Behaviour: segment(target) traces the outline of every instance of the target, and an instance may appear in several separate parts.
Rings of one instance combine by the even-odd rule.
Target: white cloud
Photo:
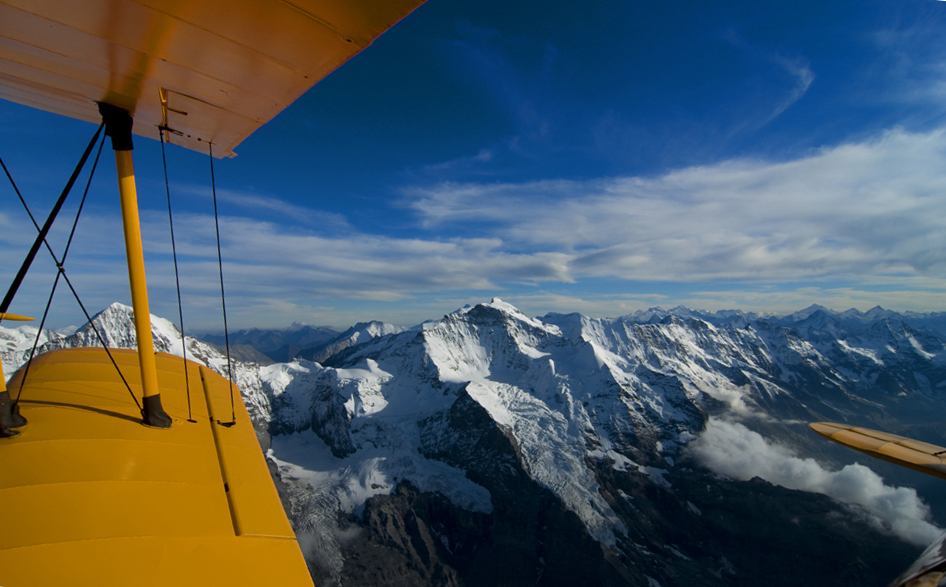
[[[896,276],[899,280],[946,275],[946,234],[941,231],[946,212],[940,197],[946,190],[946,135],[942,132],[915,134],[894,130],[871,142],[840,145],[788,162],[737,160],[716,165],[686,168],[653,178],[627,177],[581,181],[544,181],[514,184],[443,184],[404,191],[424,226],[447,231],[473,221],[486,224],[487,234],[502,239],[505,248],[559,253],[568,257],[567,271],[570,278],[607,277],[630,280],[696,282],[710,280],[784,281],[828,278],[861,280],[866,276]]]
[[[790,74],[795,79],[795,85],[785,98],[777,105],[769,116],[759,126],[766,124],[780,115],[792,105],[803,97],[815,79],[815,75],[804,61],[799,59],[790,59],[777,56],[773,59]]]
[[[461,157],[436,164],[429,165],[424,167],[425,172],[432,173],[463,170],[473,168],[478,165],[490,162],[493,158],[493,152],[491,149],[483,148],[475,156],[467,156]]]
[[[275,196],[246,190],[222,189],[217,189],[217,197],[219,203],[228,205],[228,211],[235,207],[256,212],[269,212],[278,214],[296,223],[303,222],[326,229],[343,230],[351,228],[344,217],[339,214],[331,213],[293,204]],[[181,194],[203,197],[209,201],[212,197],[212,191],[209,187],[184,184],[175,184],[171,189],[172,206],[177,197]]]
[[[839,471],[828,471],[813,459],[797,457],[789,448],[767,441],[759,434],[748,429],[742,424],[711,418],[700,438],[689,445],[690,450],[704,464],[716,473],[739,480],[746,480],[757,477],[786,488],[824,494],[840,502],[861,508],[873,525],[917,546],[926,546],[941,534],[942,530],[929,522],[930,510],[919,498],[913,488],[887,486],[875,472],[860,464],[848,465]]]
[[[405,189],[406,202],[417,212],[420,227],[411,238],[365,233],[330,218],[307,226],[232,215],[221,218],[228,301],[253,324],[294,320],[267,300],[285,299],[290,308],[338,307],[357,299],[396,304],[441,294],[460,300],[480,292],[521,300],[526,312],[581,311],[596,315],[621,315],[653,305],[791,311],[815,302],[842,309],[853,306],[864,310],[878,303],[895,309],[940,310],[946,287],[946,208],[946,133],[914,134],[895,129],[874,140],[823,149],[794,160],[779,162],[740,160],[676,170],[660,176],[506,183],[451,183]],[[120,219],[91,210],[84,214],[67,268],[94,309],[126,299]],[[213,222],[209,214],[177,214],[174,219],[186,302],[197,308],[210,307],[218,293]],[[159,308],[163,296],[175,300],[166,212],[160,209],[142,213],[149,281]],[[0,242],[4,256],[21,259],[34,232],[11,211]],[[50,264],[42,253],[17,302],[45,299]],[[668,286],[622,294],[620,281],[705,284],[680,294]],[[426,316],[419,306],[400,316],[393,305],[382,318],[401,324],[436,316],[446,306],[437,303]],[[298,210],[277,200],[243,194],[243,203],[265,210],[294,215]],[[718,288],[709,284],[735,281],[736,287]],[[53,238],[59,244],[68,232],[62,229]],[[555,286],[558,293],[539,290]]]

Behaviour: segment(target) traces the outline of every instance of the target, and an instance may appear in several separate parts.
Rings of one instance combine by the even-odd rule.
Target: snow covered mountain
[[[318,362],[324,362],[343,350],[381,336],[401,332],[403,329],[390,324],[377,321],[358,323],[344,332],[316,346],[300,350],[293,357]]]
[[[928,504],[898,482],[915,484],[917,475],[862,458],[814,437],[804,425],[811,420],[849,421],[946,445],[941,421],[946,393],[946,341],[933,330],[915,329],[901,315],[883,310],[852,314],[816,308],[786,317],[763,317],[737,312],[654,311],[612,320],[555,314],[533,319],[496,298],[405,332],[353,328],[370,336],[333,352],[329,366],[306,360],[263,366],[240,362],[234,370],[264,447],[279,468],[273,472],[317,582],[383,585],[610,585],[887,584],[939,531]],[[117,347],[134,344],[128,309],[115,304],[95,319]],[[181,335],[167,322],[155,318],[156,347],[181,355]],[[188,356],[222,371],[226,361],[212,347],[188,338]],[[48,343],[46,348],[89,344],[88,330]]]
[[[50,330],[44,330],[37,339],[38,328],[27,324],[12,328],[0,327],[0,359],[5,379],[9,380],[14,372],[27,360],[35,343],[39,352],[45,352],[43,345],[50,341],[63,338],[67,335],[61,333],[57,333]]]
[[[261,329],[257,328],[240,330],[229,333],[229,340],[231,347],[235,345],[244,345],[251,346],[261,353],[267,356],[275,362],[283,362],[290,361],[302,350],[308,349],[326,344],[339,336],[338,332],[328,327],[322,326],[316,326],[294,323],[291,327],[282,329]],[[198,335],[201,339],[220,346],[226,343],[224,334],[212,333]]]
[[[887,485],[869,468],[854,463],[838,470],[836,459],[855,459],[812,437],[804,423],[816,420],[850,421],[893,430],[934,425],[942,407],[944,341],[884,314],[852,328],[824,311],[814,311],[787,327],[779,320],[729,314],[721,327],[693,317],[594,319],[576,314],[530,318],[498,299],[453,313],[424,328],[383,337],[338,353],[327,367],[306,361],[261,369],[264,388],[272,395],[272,451],[286,477],[313,489],[317,503],[299,497],[300,515],[311,519],[317,565],[327,579],[366,581],[379,566],[403,569],[401,580],[433,584],[500,584],[507,575],[532,583],[646,584],[676,584],[686,576],[690,584],[731,584],[783,567],[788,573],[775,583],[826,583],[840,573],[887,583],[938,530],[914,490]],[[864,550],[849,560],[850,551],[812,541],[811,534],[837,536]],[[802,552],[814,562],[805,570],[787,566],[776,546]],[[355,529],[369,530],[352,544],[336,539]],[[754,549],[744,547],[750,536],[770,537]],[[392,532],[392,519],[415,531]],[[488,526],[477,535],[465,524]]]

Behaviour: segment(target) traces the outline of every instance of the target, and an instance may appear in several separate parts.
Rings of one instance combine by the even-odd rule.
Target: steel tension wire
[[[0,313],[6,313],[15,295],[31,265],[41,244],[45,244],[55,260],[55,255],[46,239],[47,234],[86,162],[104,126],[104,122],[99,127],[86,149],[43,226],[40,230],[36,239],[2,302],[0,302]],[[56,259],[57,266],[60,263]]]
[[[71,245],[88,193],[100,156],[104,142],[104,136],[98,150],[82,197],[63,254],[61,261],[56,261],[58,271],[49,295],[45,309],[25,367],[24,374],[21,379],[16,398],[13,403],[14,407],[18,404],[26,381],[28,377],[32,361],[35,356],[38,345],[60,278],[65,275],[64,265],[70,249]],[[21,199],[27,211],[32,220],[33,216],[21,195]],[[51,248],[47,241],[47,246],[52,254]],[[39,228],[34,219],[34,224],[39,231]]]
[[[95,325],[89,313],[82,302],[76,290],[67,276],[63,265],[68,254],[81,212],[83,208],[99,159],[106,137],[103,137],[98,150],[73,226],[63,256],[62,262],[59,266],[60,273],[67,284],[96,336],[106,353],[109,359],[140,412],[144,409],[137,399],[109,349],[103,336]]]
[[[41,232],[41,228],[36,220],[18,187],[10,172],[0,157],[0,167],[2,167],[13,189],[16,194],[33,224],[37,232]],[[49,243],[44,238],[44,243],[58,267],[59,262]],[[42,324],[37,334],[37,339],[42,330]],[[0,315],[0,323],[2,323],[2,315]],[[53,290],[54,292],[56,287],[54,283]],[[57,282],[59,277],[57,272]],[[48,312],[48,304],[47,309]],[[32,352],[31,357],[32,360]]]
[[[106,353],[115,369],[135,403],[139,410],[143,413],[143,408],[138,401],[110,351],[104,338],[94,323],[89,313],[79,298],[76,290],[66,274],[62,273],[63,278],[75,297],[79,305],[89,324]]]
[[[97,152],[79,205],[76,214],[66,245],[64,249],[60,264],[60,270],[64,271],[63,267],[70,250],[71,246],[77,227],[80,216],[83,210],[94,174],[96,170],[105,141],[105,137],[103,137]]]
[[[221,295],[225,333],[225,340],[227,355],[227,364],[228,380],[230,388],[231,410],[231,414],[232,418],[229,424],[231,426],[235,424],[235,411],[230,352],[224,289],[224,283],[222,265],[222,259],[216,194],[212,150],[212,143],[208,143],[209,147],[210,168],[211,176],[214,211],[215,226],[216,230],[216,240],[218,256],[218,265],[220,277]]]
[[[182,355],[186,389],[186,394],[188,406],[188,422],[194,422],[192,415],[189,379],[186,358],[187,350],[183,319],[181,291],[174,233],[173,222],[167,165],[165,151],[164,130],[159,127],[159,134],[161,145],[161,150],[167,198],[170,230],[177,294],[179,314],[180,328],[182,339]]]
[[[2,167],[14,190],[25,209],[28,215],[37,231],[41,230],[35,218],[32,214],[12,176],[1,158],[0,159],[0,167]]]
[[[37,240],[41,239],[57,266],[57,273],[37,335],[32,348],[14,405],[18,403],[37,347],[39,336],[45,323],[60,276],[64,279],[92,329],[105,351],[139,410],[141,406],[119,368],[102,335],[92,321],[91,317],[65,272],[64,263],[69,251],[76,229],[79,217],[84,206],[104,143],[104,137],[96,155],[70,234],[61,262],[57,257],[43,231],[39,226],[6,166],[0,161],[4,170],[23,206],[40,235]],[[51,224],[84,165],[104,125],[100,125],[61,196],[53,212],[44,227],[47,233]],[[34,242],[34,249],[38,248],[38,244]],[[31,251],[35,257],[35,250]],[[8,291],[8,296],[13,297]],[[11,289],[15,295],[15,289]]]
[[[52,288],[49,295],[39,327],[30,352],[29,358],[26,363],[23,376],[20,382],[16,397],[13,402],[13,406],[17,406],[20,400],[22,392],[29,374],[31,366],[38,344],[41,335],[50,309],[59,280],[63,273],[57,272]]]

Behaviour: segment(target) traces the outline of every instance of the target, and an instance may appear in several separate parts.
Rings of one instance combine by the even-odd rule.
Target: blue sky
[[[430,0],[238,147],[239,158],[216,162],[230,322],[233,327],[279,327],[295,321],[341,327],[371,318],[408,326],[497,295],[535,316],[553,311],[615,316],[653,306],[788,312],[816,303],[838,308],[946,311],[946,3],[930,0],[846,2],[599,2],[591,3]],[[173,147],[168,151],[187,323],[197,330],[220,328],[208,159]],[[45,215],[95,128],[4,102],[0,104],[1,155],[36,211]],[[67,269],[90,309],[128,299],[112,154],[106,149]],[[176,309],[160,151],[158,144],[139,138],[135,152],[153,313],[173,319]],[[32,229],[8,186],[0,188],[0,279],[8,284],[31,240]],[[42,256],[11,310],[40,316],[53,275],[53,265]],[[83,322],[75,303],[61,290],[51,323],[58,326]]]

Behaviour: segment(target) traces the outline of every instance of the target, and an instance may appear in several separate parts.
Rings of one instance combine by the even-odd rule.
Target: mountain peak
[[[118,302],[114,302],[93,316],[91,320],[97,324],[105,323],[126,322],[130,325],[134,312],[133,308],[124,304]],[[85,330],[89,328],[89,322],[85,322],[77,331]]]
[[[468,309],[463,309],[456,313],[457,317],[466,315],[471,317],[484,316],[490,316],[490,311],[497,312],[507,320],[511,319],[517,321],[527,324],[531,327],[545,330],[549,328],[549,325],[545,324],[539,319],[529,317],[513,305],[503,301],[497,297],[493,297],[489,303],[482,303]]]
[[[888,311],[879,305],[878,304],[863,314],[864,316],[873,318],[874,317],[879,317],[884,315],[888,313]]]
[[[133,313],[133,309],[132,307],[119,302],[114,302],[107,307],[95,316],[106,314],[119,313]]]
[[[489,303],[484,305],[503,311],[503,312],[518,315],[522,315],[521,311],[513,305],[506,302],[497,297],[493,297]]]
[[[524,315],[519,309],[497,297],[493,297],[489,302],[483,302],[473,305],[468,304],[457,310],[454,314],[459,315],[463,315],[483,309],[493,309],[505,314],[520,315]]]
[[[405,519],[424,523],[445,548],[465,544],[456,561],[475,549],[487,553],[477,560],[508,566],[521,559],[522,548],[506,556],[493,545],[524,544],[534,555],[522,568],[542,572],[558,556],[587,574],[604,548],[625,568],[672,563],[675,575],[658,575],[664,585],[689,572],[697,586],[722,584],[711,563],[724,555],[739,570],[757,568],[759,555],[778,563],[784,553],[745,551],[746,529],[784,534],[816,554],[844,541],[847,524],[858,541],[874,535],[872,527],[823,495],[814,496],[791,478],[762,465],[774,454],[804,471],[804,483],[833,483],[840,475],[773,446],[805,447],[809,441],[806,427],[765,427],[764,438],[747,424],[727,424],[726,417],[762,416],[784,421],[810,411],[860,422],[878,409],[893,421],[917,411],[900,400],[905,396],[935,419],[943,400],[934,393],[943,381],[944,346],[926,335],[896,329],[898,324],[883,316],[873,321],[877,329],[851,336],[850,320],[816,305],[808,310],[808,322],[745,317],[737,322],[729,312],[662,313],[663,323],[558,313],[529,319],[511,305],[495,298],[416,332],[377,339],[335,342],[358,345],[329,365],[304,360],[261,367],[237,362],[235,376],[254,423],[272,435],[272,453],[294,500],[313,506],[291,512],[295,523],[333,536],[339,519],[378,543],[392,536],[409,546],[415,534]],[[134,345],[129,307],[116,303],[99,315],[108,346]],[[227,359],[212,348],[188,339],[186,352],[219,372],[227,370]],[[156,349],[182,354],[179,336],[168,322],[155,318]],[[14,372],[30,346],[19,336],[2,358]],[[925,536],[936,529],[919,513],[909,520],[909,536]],[[366,543],[360,538],[349,547],[327,540],[332,556],[362,552]],[[99,344],[85,333],[59,343],[59,347]],[[824,530],[833,540],[811,544],[797,537]],[[707,543],[679,541],[681,523]],[[395,520],[393,534],[376,524],[378,512]],[[816,525],[835,509],[846,524]],[[837,332],[807,325],[823,318],[838,326]],[[877,534],[880,553],[898,541]],[[833,562],[848,552],[843,545],[824,559]],[[923,511],[916,499],[903,505],[903,511]],[[513,524],[494,516],[515,511]],[[878,492],[900,491],[877,482]],[[644,577],[625,584],[648,584]],[[773,520],[771,512],[791,512]]]

